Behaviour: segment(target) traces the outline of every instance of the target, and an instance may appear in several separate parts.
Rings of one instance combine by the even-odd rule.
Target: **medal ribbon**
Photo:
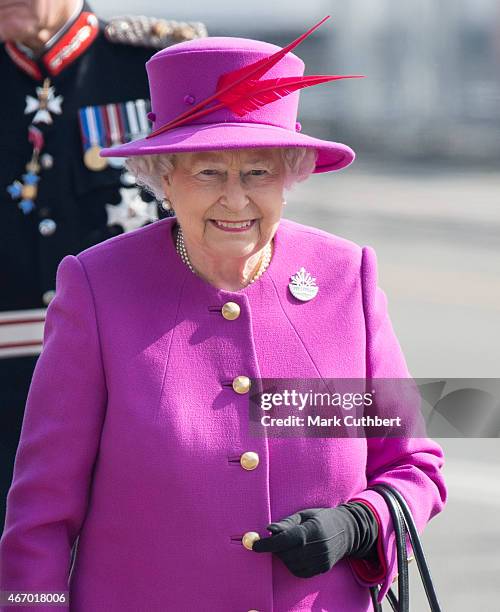
[[[83,141],[84,151],[85,151],[94,146],[103,146],[103,140],[102,121],[96,107],[88,106],[79,110],[79,120]]]
[[[148,134],[150,130],[149,123],[147,117],[147,105],[145,99],[139,99],[135,101],[138,118],[140,126],[140,137],[144,137]]]
[[[150,128],[147,115],[150,104],[149,100],[138,99],[131,101],[95,106],[82,107],[79,111],[79,121],[83,144],[84,152],[94,146],[113,146],[125,143],[137,138],[145,137],[148,133]]]
[[[115,104],[107,104],[106,107],[106,115],[108,120],[109,128],[109,138],[111,146],[123,143],[123,128],[121,123],[119,119],[119,115],[118,110]]]

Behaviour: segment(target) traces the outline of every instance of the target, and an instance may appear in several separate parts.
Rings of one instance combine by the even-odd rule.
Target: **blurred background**
[[[333,17],[297,49],[309,74],[365,74],[367,79],[342,81],[302,91],[299,117],[304,132],[317,137],[347,142],[359,156],[352,166],[341,172],[314,176],[290,192],[285,216],[326,230],[377,250],[380,285],[387,294],[391,319],[414,377],[500,377],[500,3],[496,0],[374,0],[288,2],[284,0],[253,0],[249,3],[197,0],[188,3],[147,0],[102,0],[91,5],[101,17],[140,13],[179,20],[204,21],[210,34],[260,38],[284,46],[325,15]],[[494,439],[471,440],[441,439],[446,455],[445,471],[449,488],[449,500],[445,511],[430,522],[424,534],[424,543],[444,610],[456,612],[475,610],[498,611],[500,598],[500,529],[497,523],[500,509],[500,440]],[[411,574],[413,610],[427,609],[414,566]]]

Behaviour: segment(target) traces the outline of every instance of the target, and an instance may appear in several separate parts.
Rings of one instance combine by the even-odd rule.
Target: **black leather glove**
[[[317,508],[302,510],[278,522],[269,524],[267,528],[274,535],[255,541],[252,548],[255,552],[274,552],[295,576],[306,578],[329,571],[341,558],[348,556],[359,558],[373,556],[378,534],[378,525],[375,517],[367,506],[359,502],[349,502],[334,508]]]

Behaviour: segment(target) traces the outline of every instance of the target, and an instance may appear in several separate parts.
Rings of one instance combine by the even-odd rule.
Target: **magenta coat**
[[[43,348],[30,389],[8,505],[5,533],[0,544],[1,589],[21,591],[70,591],[72,612],[228,612],[371,611],[368,584],[382,583],[382,599],[397,572],[391,519],[382,496],[366,488],[381,481],[395,485],[406,497],[420,529],[446,504],[442,448],[431,439],[257,438],[248,434],[248,395],[234,392],[231,383],[236,376],[301,378],[374,377],[405,377],[410,376],[388,316],[385,293],[377,287],[376,252],[340,237],[284,219],[279,223],[271,266],[258,281],[237,292],[218,290],[191,272],[178,257],[171,235],[176,218],[168,218],[64,258],[58,269],[56,295],[48,308]],[[249,530],[268,536],[266,525],[307,507],[333,507],[352,499],[364,500],[375,511],[380,527],[379,546],[380,562],[376,567],[344,559],[327,572],[307,579],[295,577],[277,557],[245,549],[240,538]],[[299,302],[288,290],[289,279],[303,266],[316,278],[319,294],[308,302]],[[260,460],[255,470],[244,470],[238,459],[246,451],[257,452]],[[238,302],[242,314],[233,321],[222,317],[221,307],[228,301]],[[76,561],[69,572],[70,551],[78,535]]]

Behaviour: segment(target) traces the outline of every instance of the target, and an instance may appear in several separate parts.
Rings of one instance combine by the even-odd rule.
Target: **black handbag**
[[[438,600],[418,532],[410,510],[405,500],[398,490],[387,484],[378,484],[369,488],[376,491],[384,497],[389,509],[392,518],[395,535],[397,553],[398,573],[398,598],[390,588],[386,596],[394,612],[409,612],[409,580],[406,535],[409,534],[413,552],[429,604],[431,612],[442,612]],[[382,612],[382,605],[376,601],[379,591],[379,587],[370,587],[370,592],[375,612]]]

